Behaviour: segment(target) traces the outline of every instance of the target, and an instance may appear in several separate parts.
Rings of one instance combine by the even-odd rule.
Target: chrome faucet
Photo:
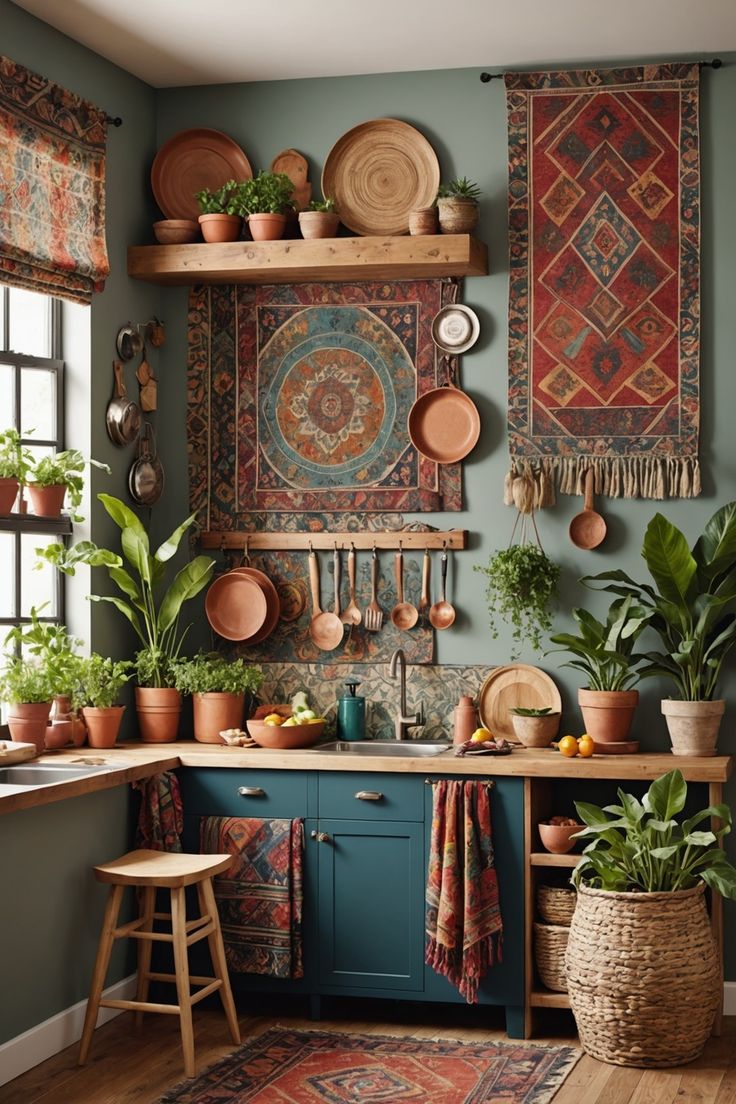
[[[408,738],[408,729],[412,727],[422,727],[425,723],[424,706],[421,702],[418,712],[412,715],[407,715],[406,684],[406,658],[403,650],[399,648],[393,654],[390,661],[389,674],[391,678],[397,678],[397,665],[399,669],[400,691],[399,711],[395,719],[395,738],[400,741]]]

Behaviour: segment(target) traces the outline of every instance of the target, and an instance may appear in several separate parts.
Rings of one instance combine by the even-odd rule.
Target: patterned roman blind
[[[102,291],[109,268],[105,237],[105,154],[107,122],[105,113],[85,100],[6,57],[0,55],[0,282],[88,304],[94,291]]]

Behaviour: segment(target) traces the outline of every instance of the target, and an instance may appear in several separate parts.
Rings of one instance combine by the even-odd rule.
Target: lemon
[[[310,725],[314,724],[323,723],[325,719],[322,717],[316,716],[318,717],[309,718],[306,723],[310,724]]]
[[[583,757],[589,757],[593,755],[595,750],[595,744],[593,738],[586,734],[583,734],[578,740],[578,752]]]
[[[280,714],[276,713],[271,713],[264,718],[264,723],[274,725],[280,726],[283,722],[284,718]]]
[[[558,748],[561,753],[567,757],[573,757],[577,755],[579,750],[579,747],[577,739],[571,735],[566,735],[559,741]]]
[[[480,727],[474,731],[471,737],[471,742],[478,743],[485,742],[493,738],[491,732],[484,727]]]

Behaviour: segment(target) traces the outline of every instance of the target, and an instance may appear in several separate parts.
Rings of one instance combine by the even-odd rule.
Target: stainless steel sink
[[[67,766],[38,764],[34,765],[23,764],[0,768],[0,784],[19,786],[42,786],[84,777],[111,769],[106,765],[71,765]]]
[[[450,745],[446,743],[439,743],[435,741],[379,741],[337,741],[321,745],[311,750],[318,753],[325,752],[358,756],[423,757],[436,755],[448,749]]]

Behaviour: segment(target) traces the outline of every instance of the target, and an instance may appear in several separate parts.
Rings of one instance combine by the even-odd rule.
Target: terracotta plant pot
[[[242,223],[241,216],[221,214],[202,214],[198,219],[205,243],[220,243],[236,241],[239,239]]]
[[[286,224],[286,216],[282,214],[256,213],[248,216],[248,224],[252,239],[256,241],[274,241],[282,238]]]
[[[17,497],[19,488],[19,480],[11,478],[0,478],[0,515],[9,515]]]
[[[56,517],[60,516],[66,492],[66,486],[63,484],[47,486],[39,486],[32,484],[26,484],[32,513],[38,516],[49,517]]]
[[[409,216],[409,231],[410,235],[435,235],[438,231],[438,210],[436,206],[431,206],[410,211]]]
[[[570,928],[565,961],[568,992],[581,1043],[585,1051],[600,1061],[637,1067],[660,1068],[678,1066],[695,1060],[704,1050],[722,994],[718,952],[712,933],[702,886],[678,892],[613,892],[580,886]]]
[[[336,212],[300,211],[298,218],[300,231],[303,239],[320,239],[336,237],[339,224],[339,216]]]
[[[135,687],[135,698],[140,736],[143,742],[159,743],[174,742],[177,738],[182,705],[180,692],[172,688]]]
[[[194,738],[199,742],[220,744],[224,742],[219,735],[221,731],[232,728],[242,728],[245,694],[219,693],[194,693],[193,701]]]
[[[115,745],[121,724],[125,706],[120,705],[107,708],[83,707],[82,714],[87,726],[89,747],[97,748],[111,748]]]
[[[725,710],[725,700],[705,701],[683,701],[671,699],[666,699],[661,702],[661,712],[665,716],[672,745],[672,754],[682,756],[713,756],[717,754],[716,747],[721,719]]]
[[[77,747],[84,744],[87,732],[85,723],[78,711],[71,708],[71,699],[65,695],[57,695],[53,699],[46,738],[46,747],[52,747],[67,746],[59,743],[62,732],[68,736],[68,742]],[[69,728],[61,728],[58,734],[51,733],[51,728],[69,724]]]
[[[35,744],[40,753],[44,750],[47,725],[52,702],[48,701],[40,703],[21,703],[8,705],[8,725],[11,737],[14,741],[31,743]]]
[[[547,715],[539,717],[520,716],[512,714],[512,722],[515,734],[522,745],[526,747],[539,748],[548,747],[557,735],[561,717],[561,713],[552,713]]]
[[[478,224],[479,216],[479,205],[475,200],[458,197],[447,197],[437,199],[437,206],[439,217],[440,232],[446,234],[464,234],[471,233]]]
[[[581,688],[578,692],[578,700],[583,717],[586,732],[597,743],[623,742],[628,739],[639,697],[638,690],[614,691],[594,691]]]

